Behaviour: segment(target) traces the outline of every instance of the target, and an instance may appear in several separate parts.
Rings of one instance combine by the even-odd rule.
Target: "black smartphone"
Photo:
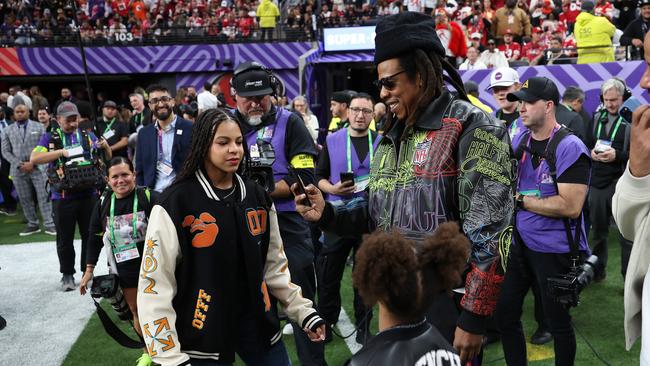
[[[311,207],[311,203],[307,197],[304,183],[301,177],[300,176],[292,166],[288,166],[289,173],[296,182],[297,184],[297,188],[298,194],[305,194],[305,200],[304,198],[300,203],[306,206]]]
[[[341,172],[340,175],[340,180],[342,184],[345,184],[347,182],[351,182],[353,186],[354,182],[354,173],[352,172]]]

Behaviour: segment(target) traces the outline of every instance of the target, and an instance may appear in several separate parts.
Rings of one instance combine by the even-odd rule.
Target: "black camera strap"
[[[97,314],[106,332],[118,343],[122,346],[127,348],[136,349],[141,349],[145,347],[144,342],[141,337],[139,341],[134,340],[125,334],[111,319],[101,306],[95,299],[91,297],[96,307]]]
[[[549,144],[544,157],[549,168],[549,172],[557,193],[559,194],[559,187],[557,182],[556,153],[557,146],[562,139],[572,133],[567,127],[562,126],[553,137]],[[582,231],[582,227],[581,223],[582,217],[582,210],[576,221],[575,235],[571,232],[570,218],[562,218],[564,224],[570,251],[570,255],[573,262],[572,264],[578,264],[579,256],[579,247],[580,235]]]

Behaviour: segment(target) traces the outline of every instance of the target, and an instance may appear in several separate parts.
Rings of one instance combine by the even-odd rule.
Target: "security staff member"
[[[524,141],[525,150],[515,154],[520,157],[517,185],[517,205],[514,241],[510,248],[510,255],[501,294],[496,306],[496,318],[499,326],[506,363],[513,366],[527,364],[525,340],[521,322],[523,301],[533,282],[541,289],[548,289],[547,278],[567,273],[570,268],[569,241],[574,239],[576,230],[580,230],[578,245],[579,250],[585,252],[589,250],[582,220],[578,221],[587,194],[590,165],[589,153],[584,144],[575,135],[568,135],[560,140],[554,153],[557,178],[552,177],[546,156],[550,143],[561,127],[554,116],[559,100],[559,92],[552,80],[542,77],[533,77],[525,82],[520,90],[507,95],[508,101],[521,101],[520,115],[524,128],[512,141],[518,151]],[[554,339],[555,365],[573,365],[576,352],[576,341],[568,309],[550,297],[548,291],[539,291],[544,312]],[[565,229],[565,219],[569,219],[572,236],[570,240]]]
[[[51,194],[53,217],[57,235],[57,250],[60,266],[60,271],[63,275],[61,282],[63,291],[72,291],[75,287],[74,276],[74,264],[75,252],[73,244],[75,229],[78,223],[82,243],[81,245],[80,268],[81,273],[85,271],[86,252],[89,230],[90,217],[97,198],[97,191],[93,189],[71,193],[67,192],[60,192],[53,189]],[[29,161],[33,164],[44,164],[49,163],[53,166],[56,162],[63,164],[73,157],[89,160],[94,158],[98,148],[104,149],[106,160],[111,159],[111,149],[105,139],[97,139],[92,132],[88,133],[79,129],[79,112],[76,105],[70,102],[62,102],[57,109],[57,119],[60,129],[51,133],[45,133],[32,153]],[[55,146],[53,135],[58,133],[62,147]]]
[[[117,115],[117,106],[115,102],[108,100],[103,104],[102,111],[102,117],[97,120],[94,127],[94,135],[103,137],[107,141],[111,148],[113,157],[121,156],[122,157],[128,157],[127,150],[129,131],[128,125],[118,120]]]
[[[231,83],[235,93],[236,108],[235,116],[241,123],[251,155],[255,156],[258,141],[271,144],[275,153],[275,161],[272,166],[276,189],[271,193],[278,216],[279,228],[288,260],[292,281],[301,287],[303,296],[313,301],[316,290],[313,261],[314,251],[309,226],[295,210],[292,193],[289,188],[295,181],[288,171],[287,165],[291,165],[306,185],[314,183],[314,157],[316,153],[312,139],[301,117],[280,107],[272,106],[271,96],[275,94],[280,85],[276,77],[262,65],[256,62],[245,62],[235,69]],[[299,325],[292,322],[299,357],[301,365],[325,365],[324,348],[322,343],[312,343]]]
[[[319,188],[328,195],[327,199],[331,201],[344,201],[350,204],[367,203],[364,192],[369,180],[370,165],[379,140],[378,134],[368,128],[373,118],[373,101],[371,96],[365,93],[358,93],[351,99],[349,111],[349,126],[328,136],[319,160],[316,176]],[[326,341],[331,338],[331,327],[337,323],[341,306],[340,284],[350,250],[356,253],[363,236],[342,237],[330,232],[325,232],[323,248],[318,257],[318,269],[319,279],[318,283],[319,311],[328,324]],[[370,337],[369,323],[372,317],[372,311],[366,307],[355,287],[354,292],[354,306],[357,331],[356,339],[357,343],[364,344]],[[341,180],[347,176],[352,179]]]
[[[628,24],[623,33],[620,39],[620,44],[623,46],[631,46],[632,59],[641,59],[644,54],[643,41],[646,34],[650,28],[650,0],[638,0],[638,7],[640,10],[639,16]]]
[[[593,252],[601,261],[594,280],[600,281],[605,280],[608,257],[608,235],[612,210],[611,203],[617,181],[622,175],[628,160],[629,152],[625,142],[628,132],[629,124],[619,116],[618,111],[623,103],[626,92],[626,87],[621,80],[613,78],[604,82],[601,88],[601,94],[604,108],[595,114],[587,130],[587,146],[591,151],[591,157],[594,161],[590,185],[589,198],[590,217],[593,234]],[[619,235],[619,243],[621,247],[621,274],[625,277],[632,246],[632,242]]]

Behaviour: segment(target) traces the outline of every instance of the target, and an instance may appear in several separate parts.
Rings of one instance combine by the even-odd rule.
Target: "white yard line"
[[[339,319],[336,326],[339,330],[340,334],[346,336],[350,334],[355,330],[355,326],[350,320],[345,310],[341,306],[341,310],[339,315]],[[353,355],[359,351],[363,347],[355,341],[356,332],[355,334],[345,339],[344,340],[346,344],[350,351]]]
[[[88,294],[81,296],[77,290],[63,293],[60,289],[60,281],[59,264],[56,249],[56,242],[48,242],[8,245],[0,245],[0,313],[7,321],[7,325],[0,333],[0,365],[61,365],[69,351],[85,327],[95,308]],[[95,274],[99,275],[107,273],[105,256],[101,255]],[[75,270],[79,265],[80,241],[75,239]],[[74,276],[77,286],[82,276],[78,271]]]

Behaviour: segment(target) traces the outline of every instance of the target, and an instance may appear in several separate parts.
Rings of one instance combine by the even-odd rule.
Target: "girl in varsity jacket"
[[[276,300],[280,301],[289,317],[303,326],[313,342],[324,340],[324,324],[309,300],[302,298],[299,287],[292,283],[278,228],[276,212],[269,195],[257,184],[241,176],[243,169],[240,165],[246,151],[240,125],[228,112],[216,108],[202,114],[194,126],[191,150],[185,163],[174,184],[164,191],[150,215],[138,288],[138,312],[146,345],[153,360],[162,365],[220,365],[233,363],[236,352],[246,364],[289,365],[288,355],[281,340],[281,331],[277,315]]]

